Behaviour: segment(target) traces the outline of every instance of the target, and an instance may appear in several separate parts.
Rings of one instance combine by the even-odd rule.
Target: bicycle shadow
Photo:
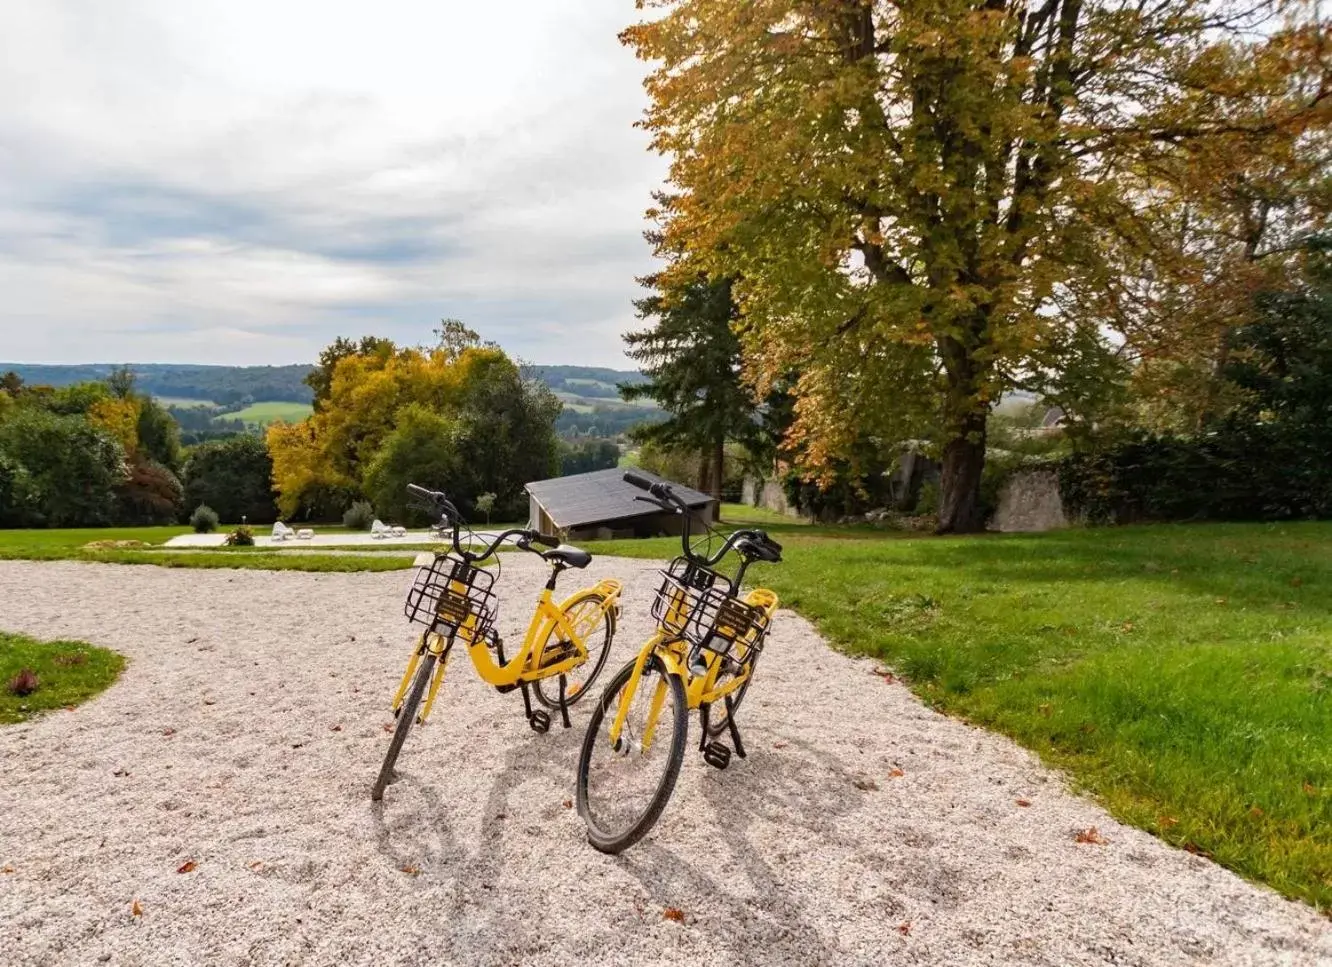
[[[865,796],[854,787],[856,776],[841,759],[800,739],[773,735],[788,750],[784,755],[767,749],[750,749],[747,759],[737,760],[724,772],[709,771],[698,784],[703,804],[709,811],[706,821],[723,844],[725,853],[700,854],[686,846],[671,843],[670,826],[690,821],[679,807],[667,809],[652,837],[614,860],[619,868],[637,879],[655,904],[683,908],[690,900],[705,907],[692,915],[724,918],[725,929],[709,930],[709,938],[732,962],[759,965],[777,962],[808,962],[818,951],[836,959],[836,943],[817,927],[818,916],[800,892],[756,843],[752,828],[761,822],[780,825],[792,843],[811,842],[823,834],[835,819],[865,808]],[[689,752],[697,759],[696,745]]]

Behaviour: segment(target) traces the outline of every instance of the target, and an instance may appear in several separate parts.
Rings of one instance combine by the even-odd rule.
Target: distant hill
[[[179,408],[208,403],[229,408],[247,399],[261,405],[233,415],[246,421],[263,423],[280,415],[286,419],[300,418],[300,407],[258,409],[267,403],[308,405],[313,397],[303,380],[312,367],[305,365],[239,367],[173,364],[128,364],[135,374],[141,390]],[[652,401],[627,403],[619,399],[617,384],[642,382],[646,378],[637,371],[567,365],[532,365],[529,370],[548,385],[566,404],[556,428],[565,436],[615,436],[636,423],[662,419],[661,412]],[[44,365],[0,362],[0,373],[13,370],[27,382],[59,386],[105,378],[118,364]]]

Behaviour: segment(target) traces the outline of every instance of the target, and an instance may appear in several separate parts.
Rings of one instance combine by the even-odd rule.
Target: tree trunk
[[[719,437],[714,444],[711,456],[712,462],[711,487],[709,493],[715,500],[713,511],[713,521],[720,520],[720,506],[722,499],[722,494],[724,475],[724,438]]]
[[[703,493],[709,493],[711,488],[710,477],[711,466],[710,450],[706,448],[699,455],[697,482],[697,489]]]
[[[986,428],[989,405],[981,396],[971,360],[957,353],[956,343],[947,347],[953,354],[953,367],[949,369],[945,409],[948,434],[943,450],[939,510],[936,534],[981,532],[984,528],[985,518],[981,500],[981,483],[986,451]]]

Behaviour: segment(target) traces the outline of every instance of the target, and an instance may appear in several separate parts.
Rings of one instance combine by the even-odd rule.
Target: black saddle
[[[561,566],[579,569],[585,568],[592,560],[592,555],[588,552],[569,545],[561,545],[555,548],[542,552],[541,556],[546,560],[557,564]]]

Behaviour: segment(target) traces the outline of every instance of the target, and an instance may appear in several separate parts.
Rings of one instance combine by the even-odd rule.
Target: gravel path
[[[410,632],[398,609],[409,574],[272,573],[0,562],[0,629],[87,639],[130,656],[123,680],[89,705],[0,731],[0,962],[7,964],[867,964],[1332,964],[1332,926],[1313,912],[1116,822],[1007,740],[935,715],[863,662],[833,653],[797,615],[780,614],[759,679],[741,716],[751,756],[718,773],[692,754],[655,833],[618,859],[592,851],[569,801],[585,709],[576,709],[574,730],[539,736],[525,726],[518,694],[496,695],[458,660],[430,725],[411,736],[382,807],[372,807],[367,793],[386,746],[387,701],[407,654]],[[599,559],[585,576],[621,575],[629,590],[613,663],[624,661],[644,634],[654,574],[649,562]],[[543,575],[539,560],[514,554],[504,560],[504,635],[517,636]],[[1098,826],[1106,844],[1076,844],[1076,830]]]

